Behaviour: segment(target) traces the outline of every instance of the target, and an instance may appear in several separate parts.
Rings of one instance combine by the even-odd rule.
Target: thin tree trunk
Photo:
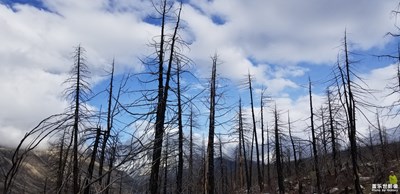
[[[258,142],[257,133],[256,123],[254,109],[252,86],[252,82],[251,77],[249,72],[248,74],[249,90],[250,94],[251,108],[252,113],[253,131],[255,140],[256,154],[257,162],[258,182],[260,191],[261,193],[264,189],[263,184],[263,180],[261,171],[260,158]]]
[[[79,130],[78,126],[79,122],[80,102],[81,81],[81,52],[81,48],[82,47],[78,46],[77,55],[77,64],[76,62],[77,68],[76,82],[75,109],[74,115],[73,134],[74,138],[73,145],[73,189],[74,193],[79,193],[80,188],[79,183],[79,174],[78,153],[78,134]]]
[[[216,100],[215,102],[216,94],[216,72],[217,56],[215,55],[212,59],[213,62],[212,69],[211,83],[210,90],[210,105],[209,126],[209,134],[208,138],[207,155],[208,156],[206,172],[207,172],[206,186],[206,190],[205,188],[207,194],[213,194],[215,190],[214,175],[214,146],[215,124],[215,110]]]
[[[159,57],[159,75],[158,79],[159,83],[158,92],[158,101],[155,126],[155,135],[153,151],[151,171],[150,179],[149,188],[151,194],[157,194],[159,189],[158,186],[159,170],[161,162],[162,144],[164,132],[165,115],[166,113],[168,95],[172,64],[174,53],[175,44],[177,35],[177,31],[179,26],[182,3],[180,6],[179,12],[177,18],[177,20],[172,38],[170,49],[170,53],[167,70],[165,88],[163,85],[163,75],[164,53],[164,33],[166,14],[167,10],[166,6],[167,2],[164,0],[163,3],[162,17],[160,49],[158,57]]]
[[[223,156],[222,149],[222,140],[220,134],[219,136],[219,148],[220,160],[221,176],[221,193],[227,193],[227,187],[226,189],[227,183],[225,179],[225,175],[226,177],[224,170]]]
[[[346,33],[345,31],[344,45],[345,47],[345,58],[346,78],[345,78],[344,77],[342,72],[341,70],[343,84],[345,88],[347,82],[347,93],[346,90],[344,92],[345,96],[348,94],[348,99],[346,96],[345,98],[346,100],[348,121],[349,131],[349,137],[351,154],[353,173],[354,178],[354,182],[356,193],[363,193],[361,188],[360,186],[360,182],[358,172],[357,151],[356,132],[355,111],[355,103],[351,85],[352,85],[350,77],[350,64],[348,56],[347,40]],[[343,81],[345,79],[346,79],[346,82]]]
[[[239,104],[239,134],[241,137],[243,152],[244,161],[246,178],[246,184],[247,186],[246,193],[249,193],[251,188],[251,181],[248,170],[249,172],[247,161],[246,149],[243,130],[243,123],[241,101],[240,99]]]
[[[189,115],[190,122],[190,130],[189,147],[189,176],[188,193],[191,194],[192,194],[193,176],[193,112],[192,107],[191,105],[190,116]]]
[[[377,126],[379,137],[380,142],[381,156],[382,157],[381,160],[384,167],[385,170],[388,167],[387,162],[385,146],[385,143],[382,130],[380,123],[380,121],[378,112],[377,110],[376,116],[377,122]]]
[[[102,185],[103,165],[104,165],[106,148],[108,140],[110,136],[110,134],[112,127],[112,104],[113,92],[114,72],[115,61],[113,59],[112,65],[110,81],[109,85],[108,98],[107,117],[107,128],[104,134],[101,150],[99,164],[99,172],[98,170],[99,178],[99,184]]]
[[[279,194],[283,194],[285,193],[284,182],[282,167],[281,160],[281,156],[279,138],[280,140],[279,135],[278,118],[278,114],[277,109],[275,104],[274,115],[275,133],[275,145],[276,159],[276,163],[278,179]]]
[[[335,133],[334,122],[332,106],[331,91],[329,90],[327,90],[328,103],[329,117],[329,123],[331,139],[332,149],[333,162],[335,177],[337,177],[338,173],[337,174],[338,162],[336,147],[336,137]]]
[[[164,154],[165,154],[164,157],[164,161],[165,159],[164,164],[165,162],[164,171],[164,183],[163,187],[164,186],[163,190],[164,194],[167,194],[167,190],[168,178],[168,152],[169,142],[168,138],[169,140],[168,134],[166,134],[167,138],[166,136],[166,148]]]
[[[113,166],[116,156],[116,154],[117,150],[116,145],[113,145],[111,149],[111,156],[109,160],[108,169],[107,179],[106,182],[107,188],[105,190],[105,194],[109,194],[110,192],[110,187],[112,171]],[[122,181],[122,172],[121,174],[121,183]]]
[[[298,180],[299,180],[299,175],[298,171],[299,171],[298,167],[298,163],[296,151],[295,145],[291,130],[291,123],[289,113],[288,111],[288,124],[289,136],[291,141],[293,152],[294,157],[295,169],[295,173]]]
[[[93,176],[94,166],[95,161],[98,148],[99,140],[100,142],[101,128],[99,127],[97,127],[96,131],[96,135],[95,139],[92,153],[90,162],[88,168],[88,176],[86,180],[84,192],[84,194],[89,194],[90,192],[90,185],[89,185]]]
[[[262,169],[262,180],[265,180],[265,164],[264,147],[264,119],[263,115],[264,103],[264,91],[262,91],[261,96],[260,104],[261,118],[261,136],[261,157],[262,163],[261,161]]]
[[[177,90],[178,110],[178,158],[178,163],[177,182],[177,186],[176,193],[178,194],[182,193],[182,189],[183,171],[183,133],[182,114],[181,96],[180,77],[180,73],[181,69],[180,64],[178,59],[177,70]]]
[[[268,179],[267,181],[269,186],[271,186],[271,181],[270,166],[270,145],[269,130],[267,125],[267,179]]]
[[[64,130],[63,133],[61,140],[60,150],[58,162],[57,176],[56,187],[56,191],[57,191],[61,190],[62,186],[62,184],[64,177],[64,172],[66,163],[67,161],[65,157],[64,159],[64,145],[65,137],[67,130]]]
[[[309,79],[309,90],[310,108],[310,117],[311,127],[312,139],[312,143],[314,159],[314,167],[316,172],[317,186],[317,191],[318,193],[322,193],[320,181],[320,176],[318,158],[317,145],[317,141],[315,136],[314,121],[313,105],[312,100],[312,95],[311,82]]]

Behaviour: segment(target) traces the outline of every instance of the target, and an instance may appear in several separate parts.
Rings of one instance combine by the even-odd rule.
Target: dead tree
[[[298,164],[297,153],[294,140],[292,134],[291,128],[291,124],[289,112],[288,113],[288,128],[289,136],[292,146],[294,158],[295,169],[295,173],[298,180],[299,180],[299,171]]]
[[[262,163],[261,161],[262,169],[262,180],[265,180],[265,168],[264,145],[265,147],[264,142],[264,113],[263,115],[264,107],[264,102],[266,98],[265,93],[264,95],[265,91],[264,88],[261,93],[260,102],[260,112],[261,132],[261,157]]]
[[[70,108],[73,112],[73,122],[72,126],[73,142],[73,148],[72,152],[73,156],[73,193],[80,193],[80,182],[79,184],[80,177],[78,155],[79,137],[78,133],[81,131],[80,126],[84,121],[83,118],[88,118],[87,114],[88,110],[85,105],[89,94],[91,93],[88,80],[87,82],[89,72],[85,60],[84,53],[85,51],[79,44],[74,53],[74,64],[70,73],[71,76],[64,82],[71,85],[65,90],[65,94],[67,98],[71,100],[71,106]]]
[[[241,100],[239,100],[239,124],[238,128],[239,132],[239,140],[241,147],[243,150],[243,157],[245,168],[246,187],[246,193],[250,192],[251,188],[251,184],[248,169],[247,157],[244,134],[244,130],[243,119],[242,109]]]
[[[177,180],[177,186],[176,193],[180,194],[181,192],[182,194],[182,189],[183,169],[183,132],[182,113],[181,92],[180,78],[181,66],[181,65],[178,59],[177,68],[177,90],[178,110],[178,157],[178,161]]]
[[[164,127],[166,111],[167,107],[168,93],[170,85],[171,74],[172,64],[174,60],[175,54],[175,44],[178,36],[178,32],[180,20],[180,16],[182,7],[182,3],[180,4],[177,16],[176,17],[176,22],[174,30],[171,39],[169,47],[170,51],[169,58],[165,59],[164,57],[165,53],[164,49],[168,41],[164,39],[166,38],[165,31],[167,14],[170,9],[167,4],[167,0],[163,0],[161,8],[162,9],[157,11],[161,14],[161,33],[159,45],[157,52],[158,62],[158,92],[157,99],[158,99],[156,111],[155,132],[153,150],[151,171],[149,185],[149,190],[151,194],[157,194],[159,189],[158,187],[159,171],[160,166],[161,162],[162,144],[163,137],[164,133]],[[164,64],[167,60],[167,69],[165,81],[165,86],[164,83]]]
[[[353,172],[354,182],[356,193],[363,193],[360,184],[358,169],[357,154],[357,150],[356,127],[356,123],[355,114],[356,112],[355,101],[353,93],[353,82],[350,75],[350,61],[349,59],[346,33],[345,31],[344,42],[344,56],[345,54],[344,70],[338,65],[339,70],[340,74],[340,78],[342,82],[343,88],[344,102],[341,102],[344,106],[345,111],[347,120],[348,134],[350,145],[350,149],[352,166]]]
[[[284,181],[282,165],[281,160],[281,153],[280,148],[281,146],[279,140],[280,142],[279,127],[279,117],[276,105],[275,103],[274,114],[274,120],[275,138],[275,147],[276,163],[276,167],[277,169],[279,193],[282,194],[286,193],[285,192]]]
[[[192,105],[190,109],[189,122],[189,130],[190,128],[189,137],[189,171],[189,175],[188,180],[189,178],[188,193],[191,194],[192,194],[192,189],[193,181],[193,125],[194,127],[193,117],[194,115]]]
[[[328,88],[327,93],[328,108],[329,118],[329,125],[331,140],[332,152],[333,160],[333,164],[335,177],[337,177],[338,173],[337,174],[338,162],[336,147],[336,136],[334,124],[334,117],[331,93],[331,92]]]
[[[382,163],[385,170],[388,167],[387,158],[388,160],[386,152],[387,151],[385,147],[386,147],[386,141],[384,139],[384,133],[380,123],[380,119],[379,114],[377,109],[376,116],[377,124],[376,129],[377,127],[380,142],[381,158]]]
[[[115,60],[113,60],[111,70],[110,77],[110,81],[108,91],[107,115],[107,126],[105,131],[103,135],[100,153],[99,168],[98,172],[99,176],[99,184],[102,185],[103,168],[105,159],[106,148],[109,137],[110,139],[110,134],[113,127],[113,114],[116,110],[116,106],[112,107],[113,105],[113,96],[114,78],[114,74]]]
[[[90,161],[88,168],[88,174],[86,178],[85,183],[84,194],[89,194],[90,192],[90,183],[93,176],[94,167],[95,159],[96,161],[96,156],[100,139],[101,133],[101,127],[97,127],[96,132],[94,144],[91,156]]]
[[[320,179],[320,175],[318,159],[317,144],[317,140],[315,135],[314,122],[314,115],[313,110],[312,95],[311,82],[309,78],[309,94],[310,112],[311,131],[312,139],[312,143],[314,159],[314,167],[316,172],[317,186],[317,191],[318,193],[322,193]]]
[[[217,58],[218,60],[217,55],[214,55],[214,57],[212,57],[212,73],[210,83],[210,100],[209,127],[209,131],[207,149],[207,157],[206,172],[207,174],[205,188],[205,192],[208,194],[213,194],[215,190],[214,175],[214,145],[215,125],[215,121],[216,89],[216,74]]]
[[[252,80],[249,72],[248,74],[248,87],[250,95],[250,99],[252,115],[253,133],[253,137],[255,141],[256,154],[257,162],[257,169],[258,181],[260,192],[264,191],[263,190],[263,180],[261,170],[259,148],[257,134],[257,130],[255,116],[254,110],[253,95]],[[251,159],[252,161],[252,156]],[[252,155],[252,152],[251,153]]]

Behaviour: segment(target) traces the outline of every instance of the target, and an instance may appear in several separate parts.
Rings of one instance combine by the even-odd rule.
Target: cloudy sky
[[[396,18],[391,12],[398,7],[398,2],[393,0],[377,1],[348,1],[344,0],[328,1],[313,0],[305,1],[292,0],[282,1],[248,0],[188,0],[184,3],[182,15],[183,23],[182,35],[190,45],[185,52],[196,64],[193,70],[196,75],[204,78],[209,74],[210,58],[214,53],[218,53],[221,63],[219,67],[221,75],[238,83],[249,70],[254,77],[257,86],[266,86],[282,110],[290,110],[295,120],[304,119],[307,114],[307,92],[304,87],[309,76],[317,82],[323,82],[336,60],[342,44],[345,28],[348,33],[352,51],[358,53],[357,58],[360,59],[359,72],[374,89],[382,89],[393,75],[393,60],[379,60],[371,56],[375,54],[394,53],[397,41],[390,37],[384,35],[388,32],[396,32]],[[159,26],[148,19],[155,13],[150,2],[146,0],[0,0],[0,92],[0,144],[12,145],[39,121],[48,116],[63,111],[67,104],[61,95],[64,86],[62,85],[72,64],[71,56],[74,46],[80,44],[85,47],[89,67],[92,71],[93,85],[101,84],[96,77],[100,77],[115,56],[117,65],[117,73],[129,72],[140,72],[143,68],[138,59],[154,51],[146,45],[159,33]],[[317,90],[315,96],[317,106],[323,102],[323,90]],[[391,98],[379,99],[377,103],[390,103]]]

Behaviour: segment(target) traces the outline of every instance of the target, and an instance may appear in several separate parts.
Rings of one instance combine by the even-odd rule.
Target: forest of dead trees
[[[397,118],[400,110],[400,55],[387,55],[377,56],[397,63],[397,71],[387,73],[387,85],[381,87],[397,98],[389,107],[367,102],[379,91],[371,91],[354,70],[360,62],[356,63],[349,46],[349,39],[344,31],[341,50],[328,78],[321,83],[314,83],[311,76],[308,81],[309,107],[305,107],[311,115],[303,115],[309,126],[299,129],[296,125],[298,121],[291,120],[290,110],[282,110],[268,93],[268,89],[256,84],[251,71],[246,74],[239,88],[243,91],[243,97],[228,97],[228,81],[220,76],[218,53],[211,53],[209,79],[197,78],[191,71],[196,68],[194,61],[184,55],[184,50],[191,48],[180,35],[183,18],[181,18],[182,3],[162,0],[153,3],[160,25],[160,32],[148,46],[155,49],[153,54],[140,59],[146,70],[135,74],[114,74],[118,59],[111,59],[107,79],[107,87],[93,93],[90,83],[90,71],[83,44],[75,47],[69,79],[64,82],[65,90],[63,95],[70,104],[64,112],[49,116],[27,133],[14,150],[11,158],[1,168],[2,193],[16,193],[16,179],[24,173],[21,169],[39,144],[48,143],[49,168],[43,193],[125,193],[117,187],[120,180],[130,176],[130,193],[265,193],[328,193],[334,188],[353,193],[364,193],[371,183],[385,183],[388,171],[398,168],[391,163],[399,160],[399,142],[389,138],[390,134],[382,121],[386,118]],[[313,88],[316,84],[325,85],[325,102],[317,108],[313,102]],[[369,134],[361,134],[356,122],[362,118],[369,122]],[[375,112],[375,118],[367,118],[364,111]],[[94,108],[93,99],[100,99],[100,105]],[[194,134],[200,130],[206,134],[202,138]],[[201,89],[193,90],[192,85],[202,85]],[[230,153],[226,151],[228,146],[233,147]],[[392,31],[391,36],[398,37],[396,33]],[[262,91],[256,94],[256,88]]]

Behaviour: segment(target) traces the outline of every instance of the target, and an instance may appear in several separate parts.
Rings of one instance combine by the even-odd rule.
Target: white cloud
[[[0,114],[1,137],[11,137],[6,141],[1,141],[1,144],[10,144],[15,145],[26,131],[30,130],[41,120],[50,115],[62,112],[66,106],[66,102],[60,97],[63,90],[62,82],[67,78],[66,74],[72,66],[73,62],[72,58],[74,47],[80,44],[86,49],[87,64],[92,72],[93,84],[100,80],[99,76],[104,74],[104,69],[108,69],[113,57],[117,60],[117,73],[131,69],[137,71],[142,68],[138,58],[149,53],[146,45],[158,31],[158,27],[142,22],[140,16],[135,15],[136,12],[111,12],[106,10],[108,1],[97,0],[95,1],[43,1],[43,4],[51,11],[46,11],[27,4],[16,4],[10,5],[0,4],[0,24],[2,28],[0,32],[0,41],[3,45],[0,49],[0,87],[3,93],[0,97],[0,107],[4,110]],[[7,133],[12,129],[14,135],[8,136]]]
[[[185,51],[188,56],[196,62],[196,74],[208,78],[211,64],[210,56],[219,53],[221,63],[218,70],[225,77],[231,78],[236,81],[243,79],[248,71],[254,76],[257,86],[264,85],[274,96],[278,96],[277,102],[281,104],[282,110],[290,109],[294,119],[307,115],[305,107],[305,97],[293,99],[281,93],[286,89],[300,89],[299,85],[291,78],[302,76],[309,70],[295,65],[302,62],[313,63],[329,63],[335,60],[346,27],[351,41],[356,43],[353,47],[364,50],[384,46],[389,39],[382,39],[385,33],[393,30],[394,21],[389,12],[397,7],[397,1],[385,1],[349,2],[345,0],[326,2],[316,0],[304,2],[294,0],[288,1],[266,1],[216,0],[212,1],[200,0],[192,0],[190,4],[185,4],[182,14],[185,26],[181,35],[191,43],[190,50]],[[0,107],[4,110],[0,114],[0,137],[4,137],[8,130],[14,131],[8,142],[14,142],[27,130],[46,116],[62,111],[67,104],[59,97],[62,90],[61,84],[72,64],[73,47],[80,44],[87,50],[88,65],[93,73],[94,81],[107,68],[113,57],[117,59],[117,72],[127,71],[132,68],[138,72],[142,67],[137,58],[155,51],[151,48],[146,46],[159,31],[159,27],[142,21],[154,12],[149,1],[141,0],[132,1],[126,0],[119,1],[97,0],[88,1],[74,0],[43,0],[43,4],[49,11],[26,4],[0,5],[0,43],[0,90],[5,91],[0,97]],[[222,23],[214,23],[212,17],[221,19]],[[389,70],[382,69],[383,73]]]

